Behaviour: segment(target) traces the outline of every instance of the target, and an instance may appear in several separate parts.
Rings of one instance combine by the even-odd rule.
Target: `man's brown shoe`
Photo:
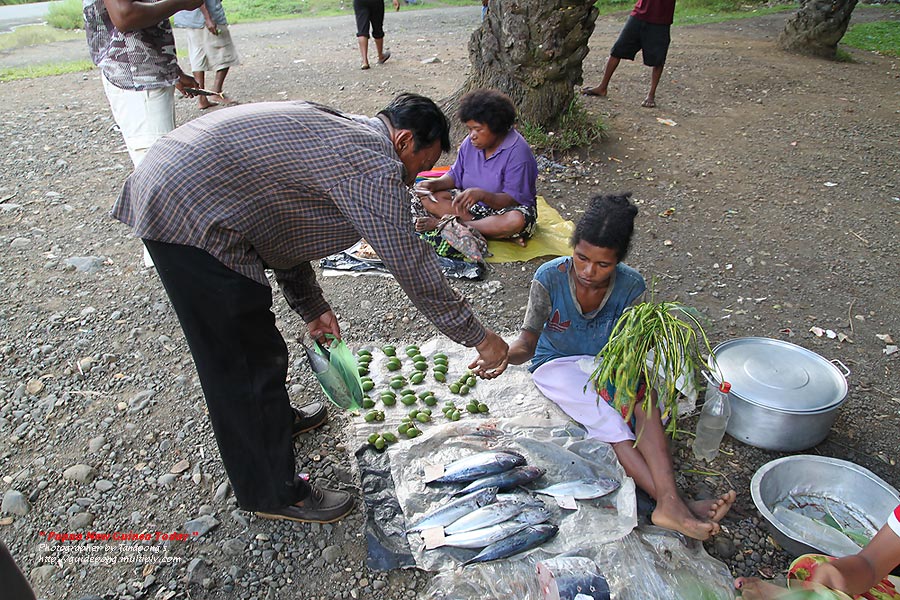
[[[284,508],[267,512],[256,512],[255,514],[265,519],[287,520],[301,522],[328,523],[335,522],[351,512],[354,504],[352,496],[346,492],[311,485],[311,495],[299,503]]]
[[[328,415],[326,405],[322,402],[315,402],[300,408],[296,408],[292,407],[294,412],[293,433],[293,437],[312,430],[324,424],[328,420]]]

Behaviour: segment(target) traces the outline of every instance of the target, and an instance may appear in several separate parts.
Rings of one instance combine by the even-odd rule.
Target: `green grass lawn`
[[[84,39],[84,32],[79,30],[67,31],[43,25],[32,25],[16,28],[13,32],[0,35],[0,51],[29,46],[73,39]]]
[[[841,44],[864,50],[873,51],[883,55],[900,56],[900,21],[877,21],[852,25],[842,39]]]
[[[23,79],[31,79],[76,72],[88,71],[94,67],[93,63],[88,60],[70,62],[23,67],[9,68],[0,68],[0,83],[5,82]]]

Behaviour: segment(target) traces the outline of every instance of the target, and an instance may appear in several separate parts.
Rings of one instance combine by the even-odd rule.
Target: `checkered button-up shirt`
[[[309,262],[339,251],[365,237],[415,305],[450,339],[470,347],[482,342],[486,332],[464,299],[452,290],[441,271],[432,249],[415,235],[409,213],[410,196],[404,181],[405,169],[395,151],[385,124],[380,119],[346,115],[306,102],[276,102],[243,105],[219,111],[191,121],[157,141],[125,184],[111,215],[132,227],[138,237],[204,249],[232,270],[266,286],[265,268],[272,269],[291,307],[309,322],[329,309]]]

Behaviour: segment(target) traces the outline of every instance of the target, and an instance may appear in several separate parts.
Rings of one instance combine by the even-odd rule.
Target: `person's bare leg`
[[[358,44],[362,62],[360,67],[364,69],[369,69],[368,54],[368,37],[362,36],[358,36]]]
[[[788,593],[788,589],[784,588],[755,577],[740,577],[735,580],[734,585],[740,592],[740,598],[747,600],[772,600]]]
[[[620,58],[610,55],[607,61],[604,72],[603,78],[599,86],[592,88],[583,88],[581,93],[588,95],[606,97],[608,92],[608,86],[611,79],[621,60]]]
[[[198,107],[202,110],[218,104],[210,101],[207,96],[202,95],[198,95]],[[201,89],[205,89],[205,72],[201,71],[193,71],[192,74]]]
[[[655,97],[655,93],[663,71],[664,65],[653,66],[651,73],[651,82],[650,89],[647,96],[640,106],[648,108],[656,108]]]
[[[210,91],[215,91],[225,104],[234,103],[234,101],[222,94],[225,79],[229,71],[228,66],[215,72],[215,77],[213,86]]]
[[[471,220],[471,214],[462,219],[466,225],[478,231],[487,239],[507,239],[519,233],[521,233],[525,226],[525,217],[519,211],[510,211],[501,215],[494,215],[476,220]]]
[[[696,500],[688,502],[688,506],[695,515],[702,519],[708,519],[718,523],[729,511],[736,499],[736,492],[732,489],[716,498],[704,500]]]
[[[658,407],[654,406],[650,414],[645,414],[639,404],[635,409],[636,427],[638,442],[636,447],[645,461],[652,478],[657,505],[651,516],[651,521],[658,526],[675,530],[695,539],[704,540],[719,531],[718,524],[705,518],[698,518],[693,514],[680,496],[676,487],[672,459],[661,421]]]
[[[391,54],[390,52],[384,52],[384,38],[374,38],[375,46],[377,51],[378,59],[378,63],[382,64],[390,58]]]

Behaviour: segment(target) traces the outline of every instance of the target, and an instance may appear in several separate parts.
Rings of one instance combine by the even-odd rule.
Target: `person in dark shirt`
[[[622,59],[633,60],[638,51],[642,51],[643,63],[651,68],[651,82],[649,91],[641,106],[647,108],[655,108],[655,93],[662,74],[670,41],[670,28],[673,21],[675,0],[638,0],[611,51],[600,86],[582,88],[583,95],[606,97],[610,80]]]

